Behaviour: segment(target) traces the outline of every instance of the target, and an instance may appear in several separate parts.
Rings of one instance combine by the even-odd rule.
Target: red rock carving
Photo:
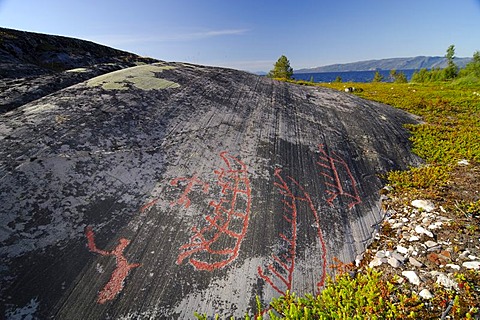
[[[307,203],[314,217],[317,229],[317,233],[322,249],[322,273],[320,281],[316,284],[319,290],[324,285],[326,273],[326,247],[322,231],[320,227],[320,222],[318,214],[309,194],[305,190],[294,178],[287,176],[287,179],[301,191],[302,196],[295,196],[288,185],[284,178],[280,174],[282,169],[276,169],[274,175],[281,183],[275,182],[273,183],[279,190],[279,192],[287,199],[282,201],[284,205],[285,211],[283,218],[291,227],[290,235],[286,236],[283,232],[278,235],[286,244],[288,249],[286,254],[279,255],[272,255],[273,263],[269,264],[266,271],[258,266],[258,272],[259,276],[281,295],[285,295],[287,291],[292,290],[293,280],[293,274],[295,267],[295,263],[297,239],[297,201],[303,201]]]
[[[205,193],[207,193],[209,189],[209,184],[204,182],[201,180],[195,175],[193,177],[189,178],[184,178],[184,177],[172,179],[170,182],[171,187],[172,186],[178,186],[180,181],[186,181],[188,182],[186,187],[184,191],[180,197],[176,202],[171,202],[171,206],[174,206],[176,204],[182,205],[182,204],[186,207],[184,208],[189,208],[191,201],[188,197],[188,195],[196,184],[199,185],[203,186],[202,191]]]
[[[339,196],[345,196],[351,199],[348,205],[349,209],[361,202],[356,186],[355,180],[349,168],[346,163],[338,154],[333,151],[331,152],[332,156],[328,155],[323,144],[319,144],[319,150],[321,154],[317,163],[321,168],[320,174],[328,180],[325,183],[327,188],[326,192],[331,196],[326,201],[333,207],[333,201]],[[346,179],[342,181],[339,174],[339,170],[343,170],[346,175]]]
[[[142,212],[142,213],[157,203],[160,199],[155,199],[151,201],[144,205],[140,208],[140,212]]]
[[[125,249],[129,244],[130,240],[123,238],[119,239],[119,243],[115,249],[111,251],[107,251],[96,248],[94,237],[94,233],[91,226],[87,226],[85,231],[88,242],[88,247],[91,252],[97,253],[103,256],[115,256],[116,260],[116,267],[110,279],[98,295],[97,301],[99,304],[103,304],[115,298],[123,288],[125,280],[131,269],[141,266],[137,263],[133,264],[129,264],[123,253]]]
[[[281,232],[279,236],[286,244],[288,249],[286,254],[280,256],[276,255],[271,255],[276,265],[272,263],[267,266],[267,270],[281,282],[287,288],[283,290],[263,271],[261,267],[258,267],[258,275],[274,289],[284,296],[287,290],[291,290],[293,277],[293,273],[295,266],[296,245],[297,237],[297,211],[296,202],[297,198],[293,194],[285,181],[280,174],[281,169],[276,169],[274,174],[280,183],[274,181],[274,185],[280,190],[279,192],[288,200],[282,200],[284,207],[284,211],[283,218],[291,227],[290,235],[288,236]]]
[[[181,264],[186,258],[192,266],[198,270],[204,270],[211,271],[224,267],[232,262],[237,258],[241,244],[246,234],[248,228],[251,205],[251,192],[247,166],[239,159],[230,155],[226,152],[221,152],[220,156],[224,162],[227,168],[223,168],[214,171],[218,179],[217,184],[221,189],[221,197],[219,201],[211,201],[209,204],[214,210],[212,214],[205,216],[207,226],[200,229],[196,227],[191,228],[194,233],[189,242],[178,249],[181,251],[177,259],[176,263]],[[207,256],[197,257],[205,253]],[[187,205],[186,201],[180,203]]]

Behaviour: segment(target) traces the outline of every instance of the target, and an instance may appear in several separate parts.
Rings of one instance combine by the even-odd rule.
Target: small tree
[[[459,76],[473,76],[477,78],[480,78],[480,51],[476,51],[473,55],[473,57],[471,61],[466,65],[464,69],[460,70]]]
[[[445,78],[448,80],[454,79],[457,76],[458,72],[458,68],[455,64],[454,62],[455,54],[455,49],[454,45],[450,45],[447,50],[445,57],[447,58],[447,64],[448,64],[444,71],[445,73]]]
[[[406,83],[408,82],[406,77],[404,73],[403,72],[399,72],[394,69],[390,71],[390,77],[393,82],[398,83]]]
[[[378,72],[380,71],[376,71],[373,79],[372,82],[381,82],[383,80],[383,76]]]
[[[414,72],[411,78],[411,82],[416,83],[425,83],[429,81],[431,76],[430,72],[425,68],[423,68],[419,70]]]
[[[293,71],[293,70],[290,65],[290,63],[286,56],[282,55],[277,61],[274,65],[274,68],[266,75],[268,76],[266,77],[286,80],[287,79],[292,79]]]

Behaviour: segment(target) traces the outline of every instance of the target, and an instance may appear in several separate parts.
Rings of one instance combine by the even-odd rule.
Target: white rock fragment
[[[420,267],[419,268],[423,266],[423,264],[414,258],[413,257],[409,257],[409,263],[414,266],[416,267]]]
[[[429,237],[433,238],[434,236],[432,232],[427,230],[421,226],[417,225],[415,228],[415,232],[417,232],[419,234],[424,234],[428,236]]]
[[[371,268],[372,268],[382,265],[382,263],[383,263],[381,258],[376,257],[371,260],[373,261],[370,261],[369,266]]]
[[[397,260],[403,263],[406,259],[406,257],[397,252],[393,252],[391,256]]]
[[[424,289],[420,291],[419,296],[424,299],[429,300],[427,299],[432,299],[434,297],[432,293],[427,289]]]
[[[418,236],[414,235],[412,235],[409,239],[408,241],[411,242],[419,241],[420,239]]]
[[[467,259],[467,257],[470,253],[470,251],[469,250],[465,250],[465,251],[459,254],[459,258],[461,259],[465,259],[463,260]]]
[[[404,226],[404,223],[402,222],[396,222],[398,223],[394,223],[392,226],[392,229],[398,229]]]
[[[456,282],[448,277],[448,276],[442,273],[438,273],[438,277],[437,278],[436,283],[439,284],[448,289],[453,289],[451,288],[458,289],[458,286]]]
[[[441,228],[443,224],[443,222],[439,221],[437,222],[436,222],[428,226],[428,229],[433,230],[435,230]]]
[[[434,210],[435,209],[435,205],[430,201],[426,200],[413,200],[411,203],[411,205],[417,208],[425,210],[426,212],[430,212]]]
[[[401,254],[406,254],[408,253],[408,249],[400,245],[397,246],[397,251]]]
[[[430,248],[434,247],[438,245],[438,243],[430,240],[429,240],[425,242],[425,245],[429,248]]]
[[[444,266],[451,268],[455,270],[460,270],[460,266],[455,264],[447,264]]]
[[[468,261],[463,263],[462,266],[468,269],[472,269],[479,270],[480,268],[480,261]]]
[[[420,279],[416,273],[415,271],[402,271],[402,276],[403,276],[408,279],[409,282],[415,285],[419,285],[420,283]]]
[[[401,262],[393,257],[390,257],[387,262],[388,262],[388,264],[394,268],[399,268],[401,266]]]
[[[465,159],[463,159],[459,161],[456,163],[459,165],[469,165],[469,161]]]

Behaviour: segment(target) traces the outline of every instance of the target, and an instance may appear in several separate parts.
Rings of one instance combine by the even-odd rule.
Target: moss
[[[100,86],[106,90],[127,90],[131,85],[142,90],[156,90],[170,88],[176,88],[180,86],[179,84],[165,79],[157,78],[155,74],[167,70],[173,69],[176,67],[167,66],[160,63],[157,64],[143,65],[117,71],[96,77],[87,81],[87,86],[94,87]]]

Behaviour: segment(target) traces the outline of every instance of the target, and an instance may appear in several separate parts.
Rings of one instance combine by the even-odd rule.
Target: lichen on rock
[[[131,85],[142,90],[156,90],[170,88],[176,88],[180,86],[178,83],[164,79],[156,77],[156,73],[159,73],[165,70],[175,69],[175,67],[170,66],[159,63],[155,64],[143,65],[113,72],[93,78],[87,81],[87,86],[93,87],[100,86],[106,90],[128,90]]]

